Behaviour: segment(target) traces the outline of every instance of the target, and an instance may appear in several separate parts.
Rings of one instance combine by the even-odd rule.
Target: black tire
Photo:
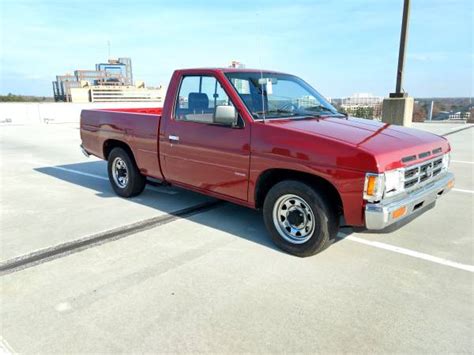
[[[109,180],[116,194],[122,197],[131,197],[139,195],[144,190],[146,183],[146,177],[141,174],[134,160],[127,151],[122,148],[116,147],[110,153],[108,159],[108,172]],[[113,169],[116,162],[121,160],[126,167],[126,173],[128,178],[127,182],[121,185],[114,177]]]
[[[331,202],[323,193],[316,190],[309,185],[299,181],[291,180],[287,180],[278,183],[270,189],[265,198],[263,209],[263,215],[266,226],[269,231],[273,241],[279,248],[293,255],[301,257],[305,257],[313,255],[323,250],[328,246],[330,241],[336,237],[338,230],[338,216],[336,210]],[[306,211],[307,209],[302,205],[306,204],[311,210],[306,216],[304,224],[301,220],[295,220],[305,226],[306,221],[314,219],[305,237],[295,241],[293,241],[299,237],[289,236],[291,227],[286,227],[288,233],[285,233],[284,228],[278,221],[280,219],[284,223],[285,217],[279,212],[287,213],[288,221],[290,221],[289,215],[286,211],[290,211],[292,207],[291,195],[297,196],[297,204],[300,203],[301,208],[295,212],[301,219],[301,214],[299,210]],[[290,205],[289,209],[282,205]],[[274,208],[275,210],[275,222],[274,219]],[[286,204],[281,201],[288,201]],[[283,206],[280,210],[279,206]]]

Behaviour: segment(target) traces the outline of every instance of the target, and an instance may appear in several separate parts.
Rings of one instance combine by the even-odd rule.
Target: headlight
[[[403,191],[404,187],[404,169],[395,169],[397,170],[393,170],[385,172],[385,194],[390,196],[398,193]]]
[[[379,174],[367,173],[365,178],[364,191],[364,199],[370,202],[378,201],[382,199],[384,191],[384,174]]]
[[[450,163],[450,153],[447,153],[443,155],[442,162],[442,167],[443,171],[447,171],[449,167]]]
[[[383,197],[388,196],[392,196],[401,192],[404,190],[404,169],[396,169],[381,174],[367,173],[366,175],[364,187],[364,199],[370,202],[380,201]]]

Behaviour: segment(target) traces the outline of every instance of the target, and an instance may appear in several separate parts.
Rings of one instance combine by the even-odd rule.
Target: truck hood
[[[450,149],[448,141],[444,138],[430,133],[415,129],[388,124],[372,120],[349,117],[330,117],[325,117],[303,120],[282,120],[266,121],[272,125],[277,125],[285,129],[326,138],[351,145],[369,153],[375,157],[379,170],[383,171],[417,163],[449,151]]]

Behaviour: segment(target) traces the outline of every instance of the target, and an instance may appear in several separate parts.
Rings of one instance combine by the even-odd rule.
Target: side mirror
[[[215,111],[214,122],[220,124],[232,126],[236,126],[237,124],[237,112],[234,106],[228,105],[220,105],[216,106]]]

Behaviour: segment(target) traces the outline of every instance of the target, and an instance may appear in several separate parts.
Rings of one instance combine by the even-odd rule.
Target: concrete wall
[[[114,102],[112,103],[23,103],[0,103],[0,125],[17,124],[35,124],[68,123],[74,123],[79,122],[80,114],[81,110],[86,109],[113,108],[130,108],[153,107],[162,107],[163,102]]]

